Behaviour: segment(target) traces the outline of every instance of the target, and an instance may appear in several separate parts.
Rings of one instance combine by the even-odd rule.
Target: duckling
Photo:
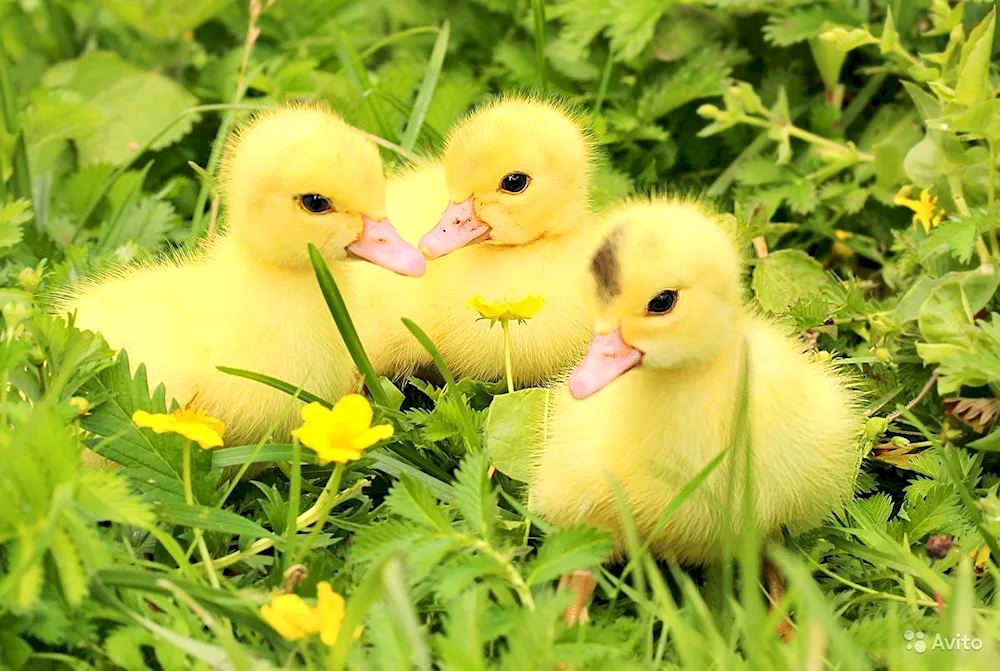
[[[348,391],[354,366],[325,304],[306,251],[310,242],[321,251],[348,302],[356,300],[356,288],[348,282],[348,258],[360,258],[400,274],[420,276],[427,265],[421,253],[401,239],[386,217],[385,180],[379,151],[369,139],[333,113],[317,107],[292,106],[259,115],[227,144],[221,174],[227,212],[227,234],[191,256],[119,269],[73,289],[59,305],[61,312],[75,312],[78,326],[102,333],[113,348],[127,350],[133,367],[145,362],[151,387],[163,382],[169,395],[182,406],[198,407],[223,421],[227,445],[250,443],[263,439],[274,424],[276,436],[286,436],[297,420],[298,405],[287,395],[262,384],[219,372],[217,366],[242,368],[272,376],[333,400]]]
[[[454,374],[484,379],[500,379],[505,373],[502,333],[465,307],[469,297],[478,294],[489,300],[516,300],[537,293],[545,302],[543,310],[526,325],[512,329],[513,381],[518,387],[540,381],[571,365],[586,347],[588,329],[581,288],[585,271],[576,261],[598,240],[600,229],[590,218],[588,198],[594,151],[579,119],[552,102],[509,97],[480,108],[451,131],[440,163],[434,163],[407,178],[426,186],[421,212],[442,201],[447,208],[429,224],[438,223],[420,239],[419,247],[431,262],[417,295],[394,301],[384,322],[408,315],[429,334]],[[372,343],[385,343],[391,329],[370,323],[364,334]],[[405,356],[385,361],[384,371],[406,374]],[[395,348],[377,344],[372,349],[395,353]]]
[[[424,307],[431,299],[427,292],[426,274],[419,279],[398,275],[383,277],[379,268],[365,264],[358,264],[352,271],[353,280],[362,292],[359,302],[365,308],[352,314],[362,343],[377,374],[399,380],[431,366],[430,356],[402,323],[400,318],[407,317],[423,327],[427,326]],[[433,159],[403,169],[390,176],[386,188],[386,207],[389,218],[405,241],[415,245],[423,234],[436,222],[449,202],[443,163]]]
[[[741,495],[734,496],[736,510],[726,509],[730,489],[738,490],[725,460],[662,526],[658,526],[665,507],[685,484],[730,444],[741,387],[744,350],[748,361],[748,409],[754,486],[754,519],[761,538],[777,534],[783,525],[795,534],[815,527],[849,498],[862,459],[857,442],[862,420],[857,396],[847,381],[804,352],[801,346],[743,302],[740,253],[713,213],[696,203],[656,199],[624,205],[608,215],[608,233],[590,257],[587,298],[595,335],[583,359],[565,382],[553,391],[542,447],[534,459],[528,504],[541,517],[558,526],[584,522],[613,532],[619,554],[625,547],[612,478],[619,483],[638,530],[656,556],[690,565],[709,564],[720,558],[726,527],[739,531]]]

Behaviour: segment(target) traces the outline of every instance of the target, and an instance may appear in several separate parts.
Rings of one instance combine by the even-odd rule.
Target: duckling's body
[[[397,378],[431,361],[398,320],[408,316],[428,334],[454,375],[497,380],[506,374],[501,326],[492,326],[465,305],[476,294],[490,301],[513,301],[539,294],[546,303],[540,313],[525,324],[511,326],[513,380],[518,386],[536,383],[560,372],[581,354],[589,336],[581,289],[584,277],[578,261],[599,238],[600,228],[591,218],[587,201],[593,149],[576,120],[553,103],[508,98],[477,111],[451,131],[443,159],[404,173],[388,182],[388,210],[406,240],[420,228],[422,252],[432,260],[425,275],[417,284],[400,278],[377,286],[364,282],[366,312],[358,317],[359,331],[378,372]],[[508,179],[514,174],[525,178],[524,188],[514,191]]]
[[[367,138],[331,113],[315,108],[293,106],[258,117],[228,145],[223,171],[228,217],[226,234],[215,243],[188,257],[121,269],[69,290],[72,294],[58,305],[60,313],[75,312],[78,326],[100,332],[113,348],[127,350],[133,370],[144,362],[151,388],[165,382],[167,394],[181,405],[202,409],[222,420],[228,445],[261,441],[274,426],[273,435],[286,436],[296,419],[298,405],[292,398],[261,383],[221,373],[216,366],[239,368],[268,375],[333,400],[349,390],[354,365],[327,309],[309,260],[308,244],[316,245],[349,303],[356,295],[348,273],[348,254],[402,273],[420,275],[426,264],[417,250],[402,241],[385,218],[385,185],[378,150]]]
[[[294,426],[298,408],[289,395],[256,382],[223,373],[216,366],[248,369],[300,386],[324,398],[334,399],[346,392],[354,367],[326,306],[315,277],[263,265],[227,238],[180,265],[164,264],[127,268],[81,289],[81,295],[66,308],[77,313],[77,326],[100,332],[113,348],[127,350],[133,369],[144,362],[151,388],[161,382],[180,406],[195,406],[224,421],[227,443],[235,445],[258,440],[273,428],[273,435],[286,435]],[[330,264],[335,277],[343,274],[343,264]]]
[[[359,309],[351,313],[363,345],[376,373],[394,379],[401,379],[432,364],[431,358],[400,320],[405,316],[424,328],[430,323],[427,307],[435,301],[429,294],[427,274],[419,279],[400,276],[380,277],[379,269],[365,264],[358,264],[350,270],[353,285],[362,288],[357,301]],[[439,162],[428,162],[398,172],[388,179],[386,189],[386,208],[388,216],[404,241],[415,245],[420,238],[440,217],[449,202],[443,165]]]
[[[744,347],[748,363],[748,406],[757,530],[766,537],[786,526],[795,534],[815,526],[849,498],[861,459],[856,440],[861,420],[856,400],[846,383],[770,322],[742,306],[737,255],[731,241],[695,206],[662,201],[628,206],[611,218],[612,231],[591,263],[591,307],[598,336],[569,383],[554,390],[543,442],[532,474],[529,503],[535,512],[558,527],[582,522],[614,531],[621,552],[625,542],[617,499],[609,477],[618,482],[640,533],[657,556],[691,564],[708,564],[719,557],[726,528],[739,533],[742,469],[733,484],[727,458],[660,528],[656,528],[667,505],[705,466],[729,446],[736,418]],[[666,313],[648,312],[669,306]]]
[[[586,347],[589,337],[589,326],[581,289],[586,272],[579,262],[586,248],[594,244],[600,232],[596,226],[545,239],[530,244],[506,247],[474,245],[431,262],[423,282],[428,299],[423,309],[426,324],[430,326],[429,334],[454,375],[494,381],[505,376],[503,337],[501,326],[482,319],[465,304],[472,295],[480,295],[489,300],[515,300],[538,294],[545,301],[542,310],[528,321],[510,326],[513,384],[520,388],[553,377],[574,364]]]

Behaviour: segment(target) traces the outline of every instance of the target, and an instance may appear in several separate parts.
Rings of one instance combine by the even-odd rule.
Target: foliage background
[[[1000,135],[995,2],[928,0],[627,0],[508,1],[279,0],[269,4],[211,0],[10,0],[0,6],[0,303],[3,307],[0,396],[0,668],[267,668],[272,665],[371,668],[553,668],[559,659],[576,668],[726,667],[989,668],[998,664],[999,447],[1000,321],[997,316],[996,164]],[[251,109],[291,98],[323,98],[353,123],[393,144],[387,163],[438,151],[452,123],[488,95],[513,90],[547,91],[582,106],[605,156],[595,187],[595,208],[624,195],[665,189],[694,191],[719,201],[758,256],[748,280],[758,304],[860,375],[870,414],[858,499],[844,515],[773,556],[787,576],[797,636],[779,644],[755,581],[680,570],[636,553],[628,567],[604,567],[589,626],[567,630],[553,582],[565,570],[599,567],[608,540],[590,529],[553,530],[527,523],[511,476],[487,481],[482,426],[523,420],[514,408],[487,410],[499,386],[468,380],[448,391],[413,382],[379,413],[396,423],[398,440],[348,469],[331,521],[306,560],[308,575],[295,589],[308,597],[322,578],[348,597],[348,616],[366,624],[360,640],[330,649],[285,643],[259,619],[256,608],[283,584],[294,515],[313,503],[329,472],[306,464],[300,477],[287,467],[290,446],[241,447],[196,455],[195,507],[182,503],[177,441],[143,434],[127,422],[133,409],[165,409],[162,389],[150,397],[142,372],[134,380],[101,340],[44,314],[44,292],[104,266],[195,243],[220,224],[212,175],[226,132]],[[278,550],[235,556],[215,590],[185,552],[195,527],[206,530],[213,557],[222,558],[266,539]],[[905,186],[929,190],[947,216],[928,231],[893,201]],[[903,631],[979,638],[982,650],[914,652]],[[219,485],[223,466],[282,458],[286,464],[249,484]],[[78,464],[84,443],[126,465],[120,472],[84,471]],[[734,557],[742,575],[756,575],[756,556]]]

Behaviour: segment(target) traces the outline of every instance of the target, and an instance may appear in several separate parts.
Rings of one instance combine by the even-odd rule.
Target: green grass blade
[[[405,326],[424,348],[428,353],[440,373],[448,385],[452,386],[456,386],[456,380],[448,368],[436,347],[424,331],[411,320],[407,318],[402,318],[402,322]]]
[[[280,380],[263,374],[241,369],[223,366],[217,366],[217,370],[223,373],[259,382],[280,391],[300,399],[307,403],[319,403],[328,408],[334,407],[332,403],[314,394],[289,383]]]
[[[545,10],[543,0],[532,0],[534,37],[535,44],[537,65],[542,86],[544,92],[548,87],[546,62],[544,50],[545,50]]]
[[[392,142],[399,143],[398,135],[381,108],[380,108],[372,94],[374,88],[359,54],[344,32],[340,32],[337,48],[343,66],[353,83],[358,87],[367,107],[371,112],[380,130],[381,135]]]
[[[212,468],[220,468],[243,465],[248,463],[269,462],[283,462],[290,461],[292,457],[292,443],[275,443],[261,446],[255,445],[247,445],[224,448],[213,450]],[[318,463],[314,452],[308,451],[302,455],[302,462],[312,464]]]
[[[32,202],[31,181],[25,139],[22,132],[20,115],[17,108],[17,102],[8,57],[8,53],[4,45],[2,32],[0,34],[0,110],[7,133],[15,138],[15,143],[13,159],[13,191],[15,198],[22,198]],[[3,189],[3,182],[0,178],[0,189]]]
[[[353,634],[356,628],[362,624],[367,614],[375,603],[381,596],[385,588],[383,577],[383,571],[387,562],[380,562],[372,567],[354,590],[347,601],[344,618],[341,627],[340,634],[327,659],[326,667],[328,671],[343,671],[346,665],[349,652],[354,642]]]
[[[354,363],[363,376],[370,393],[375,401],[383,407],[390,407],[390,401],[375,372],[359,338],[339,289],[325,261],[317,248],[310,243],[309,254],[316,276],[328,307]]]
[[[446,20],[441,27],[433,48],[430,59],[417,95],[401,141],[401,146],[408,151],[412,150],[419,135],[436,87],[437,82],[441,72],[449,41],[450,31],[450,23]]]

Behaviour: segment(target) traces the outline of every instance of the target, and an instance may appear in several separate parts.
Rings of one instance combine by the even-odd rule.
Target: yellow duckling
[[[399,341],[411,337],[404,331],[383,325],[408,315],[429,334],[454,374],[496,380],[505,374],[502,333],[465,307],[473,294],[493,301],[514,300],[538,294],[546,301],[543,310],[526,325],[512,329],[513,377],[517,385],[533,384],[569,366],[585,349],[588,330],[581,288],[585,272],[577,261],[599,238],[600,229],[591,221],[588,200],[593,150],[578,121],[554,103],[526,99],[505,99],[478,110],[451,131],[442,161],[405,174],[399,192],[419,199],[419,213],[446,206],[430,223],[439,222],[419,240],[421,249],[431,262],[417,290],[390,301],[381,324],[371,323],[361,329],[383,374],[404,375],[412,368],[412,349],[402,356]]]
[[[664,508],[687,483],[730,444],[742,381],[743,352],[747,351],[749,420],[757,529],[762,536],[777,534],[783,525],[795,534],[816,526],[849,498],[859,468],[861,415],[854,392],[829,368],[804,353],[801,346],[743,304],[740,256],[733,241],[711,213],[694,204],[659,199],[625,205],[608,217],[609,232],[589,261],[588,298],[596,335],[583,359],[564,386],[554,392],[544,444],[534,464],[529,502],[536,514],[559,526],[582,522],[613,531],[621,552],[624,540],[611,477],[620,484],[637,526],[655,555],[688,564],[706,564],[720,557],[726,526],[739,531],[741,495],[734,496],[737,510],[727,510],[731,487],[729,460],[724,460],[678,511],[657,529]]]
[[[352,279],[362,292],[357,303],[363,308],[351,313],[361,340],[377,374],[399,380],[431,364],[430,356],[401,322],[402,317],[410,318],[424,329],[427,325],[424,307],[430,300],[426,275],[417,280],[399,275],[386,277],[378,268],[358,263],[352,270]],[[386,189],[386,211],[400,236],[407,242],[415,245],[420,238],[438,219],[449,202],[443,166],[438,160],[406,168],[389,177]]]
[[[426,267],[423,256],[398,236],[386,217],[384,175],[377,147],[364,135],[327,110],[311,107],[288,107],[256,117],[227,147],[221,175],[227,209],[227,233],[208,248],[187,258],[120,269],[77,289],[61,306],[61,312],[76,312],[78,326],[102,333],[112,347],[126,349],[133,367],[145,362],[151,387],[164,381],[168,395],[182,405],[200,408],[224,421],[227,445],[259,441],[275,423],[278,435],[285,435],[295,425],[298,407],[289,396],[261,384],[218,372],[216,366],[242,368],[269,375],[334,400],[348,390],[354,366],[326,306],[309,260],[307,243],[318,246],[349,303],[356,293],[345,276],[349,257],[361,258],[401,274],[421,275]]]

